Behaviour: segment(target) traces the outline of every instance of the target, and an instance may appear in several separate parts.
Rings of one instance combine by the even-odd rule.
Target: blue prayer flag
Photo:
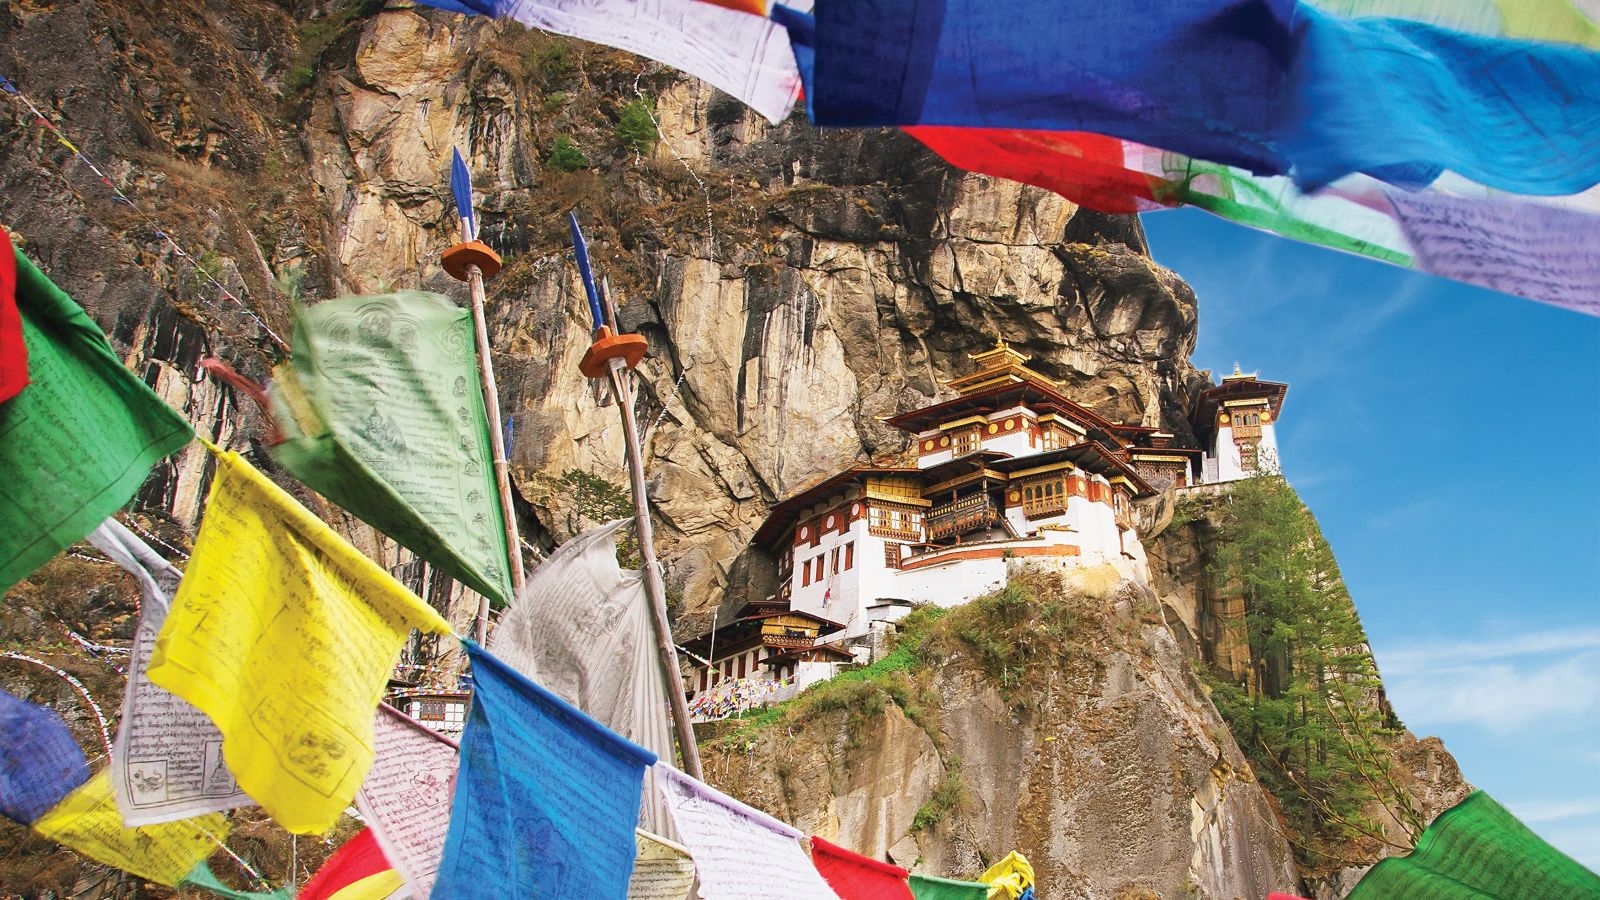
[[[566,898],[625,900],[636,849],[635,834],[644,769],[655,762],[656,755],[626,740],[467,640],[475,690],[461,749],[455,794],[442,862],[432,896],[456,898]]]
[[[451,186],[458,214],[462,224],[463,241],[471,241],[476,239],[478,235],[477,223],[471,195],[471,177],[458,148],[453,148],[453,156],[451,176]]]
[[[67,726],[55,712],[0,691],[0,813],[22,824],[30,824],[59,803],[68,794],[85,783],[89,776],[87,761]]]
[[[1291,173],[1303,187],[1317,188],[1345,174],[1363,172],[1413,183],[1446,168],[1486,186],[1530,194],[1577,194],[1600,180],[1600,94],[1600,53],[1571,45],[1465,34],[1423,23],[1377,18],[1343,19],[1290,0],[1159,0],[1149,3],[1089,3],[1054,0],[817,0],[814,77],[807,89],[815,123],[826,126],[930,125],[1096,132],[1267,175]]]

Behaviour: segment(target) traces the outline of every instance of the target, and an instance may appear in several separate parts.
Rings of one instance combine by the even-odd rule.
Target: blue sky
[[[1441,736],[1471,783],[1487,791],[1558,847],[1600,871],[1600,320],[1261,233],[1188,209],[1143,216],[1154,258],[1189,281],[1199,297],[1200,338],[1193,362],[1221,376],[1235,363],[1290,385],[1278,433],[1284,472],[1319,519],[1357,604],[1394,707],[1415,734]]]

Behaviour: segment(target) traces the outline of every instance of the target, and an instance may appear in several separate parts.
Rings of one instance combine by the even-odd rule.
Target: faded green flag
[[[1441,814],[1422,834],[1415,850],[1407,856],[1385,859],[1372,868],[1349,894],[1347,900],[1484,900],[1488,898],[1517,898],[1521,900],[1577,900],[1581,898],[1600,898],[1600,876],[1545,842],[1488,795],[1477,790],[1458,805]]]
[[[909,877],[909,883],[912,894],[916,900],[985,900],[989,895],[989,886],[983,883],[962,881],[912,873]]]
[[[470,313],[435,293],[407,291],[381,296],[341,298],[298,310],[291,363],[279,368],[272,391],[275,414],[288,439],[272,450],[275,459],[305,484],[399,542],[425,560],[502,606],[511,598],[505,533],[490,456],[486,414],[477,371]]]
[[[55,555],[82,538],[128,502],[156,462],[186,445],[194,437],[190,425],[129,371],[113,351],[102,331],[75,301],[55,285],[20,251],[16,251],[17,279],[16,292],[31,383],[15,397],[0,404],[0,594]]]

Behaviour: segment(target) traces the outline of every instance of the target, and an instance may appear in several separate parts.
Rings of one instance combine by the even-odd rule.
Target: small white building
[[[1242,374],[1236,364],[1234,373],[1223,378],[1221,384],[1200,392],[1192,419],[1196,434],[1207,449],[1203,462],[1202,482],[1209,483],[1234,481],[1260,474],[1281,474],[1275,429],[1288,388],[1287,384],[1260,380],[1256,374]]]

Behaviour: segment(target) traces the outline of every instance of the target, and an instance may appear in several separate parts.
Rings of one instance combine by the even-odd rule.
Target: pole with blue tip
[[[493,369],[485,313],[485,279],[498,273],[502,258],[478,239],[478,222],[472,202],[470,175],[458,150],[453,150],[451,186],[462,228],[463,242],[444,250],[442,263],[446,272],[469,285],[480,378],[484,397],[493,466],[507,545],[507,565],[514,596],[521,594],[525,580],[519,531],[517,526],[508,469],[498,390]],[[486,645],[489,619],[489,598],[481,597],[474,625],[474,638],[480,646]]]
[[[595,340],[580,362],[580,369],[589,379],[607,378],[621,416],[629,469],[635,520],[645,584],[650,601],[659,660],[671,704],[671,711],[682,759],[682,770],[694,778],[702,779],[702,769],[666,608],[664,589],[655,553],[640,439],[635,420],[632,393],[627,389],[626,373],[640,362],[647,348],[646,338],[636,334],[618,334],[608,322],[590,265],[586,244],[574,213],[568,213],[577,261],[594,324]]]

